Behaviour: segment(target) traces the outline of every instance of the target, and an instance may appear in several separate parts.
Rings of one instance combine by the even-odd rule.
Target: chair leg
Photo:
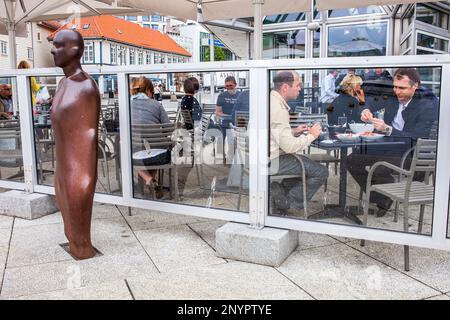
[[[364,193],[362,188],[360,188],[359,196],[358,201],[358,212],[360,212],[360,211],[363,206],[363,193]]]
[[[131,216],[132,216],[132,208],[130,207],[128,207],[128,215]]]
[[[409,247],[410,246],[406,245],[404,247],[404,269],[405,271],[409,271],[410,270],[410,266],[409,261],[410,263],[409,256]]]
[[[239,191],[237,207],[238,212],[240,209],[241,200],[242,194],[243,178],[244,175],[242,171],[241,172],[240,179]]]
[[[369,210],[370,192],[371,192],[369,187],[367,191],[366,189],[365,201],[364,202],[364,206],[363,225],[366,226],[367,226],[368,214]],[[361,240],[360,246],[365,246],[365,240]]]
[[[174,181],[175,197],[175,201],[179,202],[179,196],[178,179],[178,172],[176,166],[174,169]]]
[[[395,205],[394,218],[394,222],[398,222],[398,209],[399,205],[398,201],[395,201]]]

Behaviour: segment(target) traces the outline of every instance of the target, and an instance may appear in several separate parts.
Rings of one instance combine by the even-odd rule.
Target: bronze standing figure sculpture
[[[94,194],[97,178],[98,127],[100,107],[100,97],[98,88],[95,82],[81,67],[80,60],[84,51],[84,44],[82,36],[74,30],[62,30],[55,35],[51,52],[54,58],[55,65],[63,69],[65,76],[60,82],[53,99],[51,115],[52,125],[55,139],[56,157],[55,186],[56,200],[63,217],[65,234],[69,242],[69,252],[77,259],[87,259],[95,256],[96,251],[91,242],[91,220]]]

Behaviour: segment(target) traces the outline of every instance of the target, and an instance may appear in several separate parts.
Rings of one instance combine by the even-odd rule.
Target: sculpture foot
[[[82,260],[91,258],[95,256],[96,252],[91,244],[91,246],[76,246],[71,243],[69,243],[69,250],[71,255],[78,260]]]
[[[92,246],[79,246],[77,247],[72,244],[68,243],[60,244],[60,246],[76,260],[82,260],[91,258],[97,256],[102,256],[103,254],[97,249],[91,245]]]

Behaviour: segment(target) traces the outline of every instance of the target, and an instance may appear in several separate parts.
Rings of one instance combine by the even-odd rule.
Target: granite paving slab
[[[436,289],[442,291],[442,293],[450,291],[450,262],[450,252],[414,247],[410,247],[410,270],[406,273],[412,277],[419,280]],[[349,243],[349,245],[368,254],[373,257],[400,271],[404,272],[404,263],[403,246],[394,244],[383,243],[371,241],[367,241],[364,247],[359,246],[359,241]]]
[[[136,236],[142,244],[147,252],[161,272],[166,272],[170,270],[204,266],[214,264],[225,263],[224,259],[216,257],[215,251],[186,225],[180,225],[163,228],[144,230],[135,232]]]
[[[220,228],[222,226],[227,223],[226,221],[218,220],[210,220],[207,222],[190,223],[189,226],[191,228],[205,241],[213,248],[215,248],[216,244],[215,238],[216,230]]]
[[[293,299],[312,299],[309,295],[278,272],[274,268],[240,262],[233,262],[223,264],[191,268],[184,270],[171,271],[145,278],[126,278],[136,299],[184,299],[188,300],[219,299],[249,299],[253,300],[266,299],[278,299],[282,300]]]
[[[132,297],[124,280],[116,281],[104,283],[96,286],[92,286],[53,291],[21,296],[12,298],[10,299],[19,300],[131,300]]]

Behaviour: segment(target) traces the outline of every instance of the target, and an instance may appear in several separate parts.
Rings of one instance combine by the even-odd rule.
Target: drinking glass
[[[342,117],[338,117],[338,125],[342,127],[346,126],[347,124],[347,117],[343,116]]]

